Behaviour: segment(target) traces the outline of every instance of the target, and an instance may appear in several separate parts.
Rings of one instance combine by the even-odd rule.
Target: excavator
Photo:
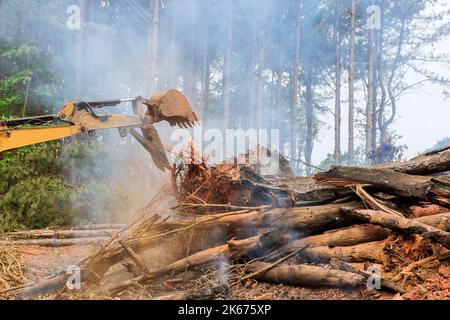
[[[168,121],[170,125],[185,128],[191,127],[198,122],[198,117],[192,109],[186,97],[177,90],[172,89],[166,92],[156,94],[148,99],[140,97],[115,100],[86,102],[82,101],[73,101],[65,103],[58,113],[54,114],[0,121],[0,153],[5,151],[48,141],[69,137],[85,132],[91,135],[97,130],[117,128],[121,137],[125,137],[130,134],[149,152],[157,168],[161,170],[170,169],[170,165],[157,131],[153,124],[162,121]],[[102,108],[132,102],[133,115],[118,114],[111,114],[103,111]]]

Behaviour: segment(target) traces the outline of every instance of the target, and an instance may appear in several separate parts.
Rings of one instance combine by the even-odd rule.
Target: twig
[[[434,255],[411,263],[401,270],[399,274],[398,274],[394,277],[394,281],[400,281],[402,277],[411,273],[415,268],[423,266],[436,260],[441,261],[450,258],[450,253],[446,253],[439,257],[435,256]]]

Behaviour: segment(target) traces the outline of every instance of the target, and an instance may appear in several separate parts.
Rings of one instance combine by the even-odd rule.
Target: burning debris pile
[[[197,163],[182,162],[173,168],[171,184],[162,189],[165,195],[171,190],[178,204],[170,210],[151,209],[157,203],[152,203],[141,218],[115,234],[92,254],[80,262],[82,290],[76,293],[77,297],[90,298],[94,297],[176,299],[236,298],[232,291],[239,286],[250,286],[258,282],[315,287],[333,287],[394,295],[398,298],[433,298],[434,291],[439,291],[443,298],[449,298],[450,268],[448,262],[450,250],[450,193],[450,152],[422,156],[407,162],[386,164],[368,168],[334,167],[311,178],[294,177],[286,170],[278,176],[261,176],[256,165],[221,164],[210,168],[204,160]],[[57,278],[43,281],[18,293],[22,297],[33,297],[49,293],[52,298],[73,297],[74,293],[63,286],[70,275],[62,274]]]

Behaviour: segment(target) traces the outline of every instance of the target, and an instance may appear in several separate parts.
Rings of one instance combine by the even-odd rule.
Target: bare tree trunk
[[[227,129],[229,125],[230,96],[231,84],[231,71],[232,49],[233,25],[232,26],[233,16],[232,0],[227,0],[227,10],[226,23],[227,27],[226,38],[226,47],[224,56],[223,77],[223,130]]]
[[[157,54],[158,38],[159,16],[159,0],[151,0],[152,22],[151,29],[149,35],[149,54],[148,77],[149,89],[152,93],[156,90],[157,85],[156,84],[157,79],[156,76],[157,72],[156,68],[157,62]]]
[[[79,0],[80,13],[81,23],[81,29],[76,31],[77,33],[76,37],[75,54],[75,92],[78,97],[81,97],[82,91],[82,79],[83,75],[82,73],[83,69],[84,35],[84,31],[85,9],[85,0]]]
[[[367,86],[368,90],[367,102],[366,111],[366,126],[365,130],[366,138],[366,162],[368,165],[371,161],[372,145],[373,136],[372,135],[373,107],[374,88],[373,84],[374,76],[374,31],[372,28],[369,32],[369,41],[368,72],[368,82]]]
[[[296,151],[297,145],[296,141],[297,133],[297,112],[299,96],[299,80],[298,82],[299,75],[300,53],[301,29],[301,11],[299,7],[296,17],[295,38],[296,36],[295,45],[295,58],[293,70],[292,85],[292,103],[290,113],[291,121],[291,125],[290,154],[291,158],[296,159]]]
[[[262,116],[263,110],[263,93],[264,89],[263,72],[265,61],[266,32],[265,29],[266,29],[267,7],[267,0],[261,0],[262,9],[262,13],[259,24],[259,50],[258,54],[257,89],[257,119],[256,128],[261,129],[263,124],[263,120]]]
[[[384,143],[386,135],[386,130],[384,126],[385,120],[385,110],[387,94],[385,86],[383,77],[384,73],[383,66],[383,42],[384,20],[384,16],[385,15],[381,14],[380,21],[381,22],[378,40],[377,65],[378,75],[378,82],[381,92],[380,102],[379,107],[379,113],[377,121],[380,132],[380,144]],[[381,7],[380,11],[383,12],[384,1],[381,1]]]
[[[208,120],[209,103],[210,87],[210,64],[211,60],[210,56],[209,35],[209,26],[207,20],[205,20],[204,41],[203,67],[203,76],[202,99],[202,114],[201,112],[203,122],[205,127]],[[206,10],[207,16],[209,16],[210,8],[210,1],[206,1]]]
[[[275,116],[273,128],[280,130],[281,128],[281,124],[282,102],[282,89],[283,67],[283,45],[281,39],[278,45],[278,63],[277,70],[276,75],[277,73],[276,91],[275,104],[274,109],[276,113]]]
[[[170,46],[170,55],[171,59],[175,59],[177,55],[176,56],[177,50],[177,26],[178,10],[178,6],[175,6],[171,9],[173,9],[171,25]],[[173,63],[169,65],[171,66],[169,70],[165,70],[170,73],[170,78],[168,82],[168,86],[172,88],[176,88],[177,86],[178,70],[177,63]]]
[[[305,160],[307,164],[311,164],[312,159],[313,141],[314,138],[313,133],[313,127],[314,123],[313,118],[313,89],[312,76],[313,78],[312,72],[311,61],[309,61],[308,71],[306,83],[306,127],[305,156]],[[311,167],[307,165],[306,170],[306,175],[311,175]]]
[[[254,114],[255,102],[255,77],[256,59],[257,35],[256,30],[253,30],[251,38],[250,51],[251,52],[250,57],[250,62],[248,72],[248,80],[249,92],[248,97],[249,95],[247,118],[247,128],[252,127],[256,127],[255,117],[250,116]],[[256,29],[256,26],[253,27]]]
[[[336,84],[335,93],[335,131],[334,136],[335,140],[334,155],[334,159],[335,163],[340,164],[341,148],[341,141],[340,137],[341,131],[341,108],[340,101],[341,79],[341,62],[340,43],[339,24],[340,20],[339,15],[339,0],[336,0],[335,5],[335,22],[334,31],[335,53],[335,78]]]
[[[355,46],[356,12],[356,0],[352,0],[351,7],[351,23],[350,46],[349,71],[349,110],[348,133],[348,165],[353,167],[354,163],[354,78],[355,56]]]
[[[391,74],[388,81],[387,88],[390,104],[391,102],[391,116],[385,121],[383,130],[387,131],[387,128],[391,125],[395,118],[397,109],[396,104],[396,98],[393,91],[393,82],[396,71],[400,62],[401,57],[401,53],[404,39],[406,23],[406,10],[404,14],[403,14],[401,27],[399,37],[397,49],[395,60],[392,69]]]

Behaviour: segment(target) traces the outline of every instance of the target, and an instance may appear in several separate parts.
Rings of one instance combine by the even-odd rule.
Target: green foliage
[[[22,116],[26,111],[24,108],[26,94],[28,94],[28,100],[27,109],[34,111],[30,113],[44,112],[49,109],[46,105],[52,105],[52,101],[58,94],[61,89],[61,83],[50,68],[49,56],[36,46],[28,43],[24,43],[13,45],[6,42],[0,42],[0,58],[3,70],[2,71],[4,77],[0,78],[0,116],[8,118],[15,116]]]
[[[360,167],[364,167],[365,165],[365,161],[364,148],[360,146],[355,151],[354,163],[353,166]],[[327,170],[331,168],[331,166],[336,165],[333,154],[328,154],[326,158],[320,163],[318,167]],[[345,152],[341,155],[341,164],[343,165],[347,165],[348,161],[348,154],[349,153]]]
[[[105,162],[107,158],[104,145],[96,140],[65,145],[59,142],[46,143],[20,149],[15,152],[7,154],[5,158],[0,161],[0,232],[21,229],[43,228],[60,225],[68,225],[72,223],[109,222],[116,220],[118,214],[126,211],[126,191],[110,177],[110,166]]]
[[[62,179],[57,177],[49,177],[44,176],[35,178],[26,178],[11,187],[0,199],[0,207],[1,215],[0,230],[5,231],[24,228],[43,228],[51,226],[68,224],[72,219],[72,214],[70,196],[70,191],[66,188]]]

